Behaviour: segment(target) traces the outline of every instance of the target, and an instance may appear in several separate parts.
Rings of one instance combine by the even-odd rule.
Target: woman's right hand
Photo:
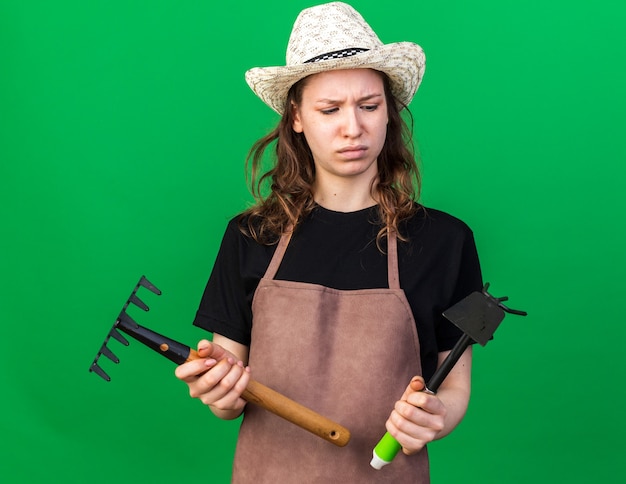
[[[187,362],[177,367],[175,373],[177,378],[188,384],[190,397],[197,398],[210,407],[215,415],[223,419],[233,419],[238,417],[244,409],[246,402],[241,396],[247,386],[250,379],[250,369],[246,365],[248,353],[248,348],[227,338],[215,334],[212,343],[207,340],[201,340],[198,344],[198,359]]]

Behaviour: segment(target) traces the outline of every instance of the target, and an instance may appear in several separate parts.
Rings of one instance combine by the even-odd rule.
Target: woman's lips
[[[344,157],[348,159],[357,159],[363,157],[367,150],[367,147],[363,145],[357,145],[353,146],[348,146],[343,148],[338,151]]]

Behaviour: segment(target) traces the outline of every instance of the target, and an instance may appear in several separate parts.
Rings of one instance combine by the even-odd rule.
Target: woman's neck
[[[340,212],[353,212],[373,206],[378,203],[374,197],[375,187],[370,181],[366,184],[356,184],[347,179],[340,179],[332,183],[320,183],[316,182],[313,189],[314,193],[314,199],[317,204],[329,210]]]

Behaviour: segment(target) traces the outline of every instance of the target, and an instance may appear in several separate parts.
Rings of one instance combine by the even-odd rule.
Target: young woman
[[[191,396],[199,399],[219,417],[230,420],[244,414],[233,469],[233,482],[429,482],[427,443],[445,436],[462,420],[470,395],[471,348],[467,350],[435,395],[420,391],[461,334],[440,313],[483,285],[471,230],[459,219],[416,203],[420,177],[410,148],[410,133],[399,113],[412,99],[424,73],[424,54],[418,45],[406,42],[384,45],[354,8],[337,2],[303,10],[295,22],[289,42],[286,67],[252,68],[245,76],[256,95],[283,116],[277,128],[251,148],[252,185],[259,202],[229,223],[194,324],[213,332],[213,341],[202,340],[197,347],[202,358],[179,366],[175,374],[189,385]],[[351,430],[351,442],[340,449],[241,399],[251,374],[259,381]],[[379,472],[369,466],[372,449],[386,429],[399,441],[404,453]],[[260,165],[269,147],[275,148],[275,165],[263,174]]]

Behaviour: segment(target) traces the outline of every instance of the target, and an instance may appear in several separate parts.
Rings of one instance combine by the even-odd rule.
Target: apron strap
[[[276,249],[269,265],[265,273],[264,278],[269,279],[274,279],[275,276],[281,263],[292,235],[293,231],[292,227],[288,227],[286,232],[282,234]]]
[[[396,232],[391,229],[388,233],[388,244],[387,250],[388,254],[387,258],[388,270],[388,284],[390,289],[400,289],[399,276],[399,268],[397,250],[397,241]]]

